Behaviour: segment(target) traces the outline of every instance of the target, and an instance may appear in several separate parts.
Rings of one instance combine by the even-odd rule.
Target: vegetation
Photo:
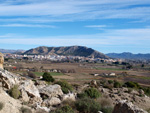
[[[25,107],[21,107],[21,110],[20,108],[21,113],[32,113],[31,109]]]
[[[114,83],[114,88],[120,88],[122,86],[121,83],[115,80]]]
[[[60,85],[63,92],[64,93],[66,94],[70,92],[68,91],[72,91],[73,89],[72,84],[71,86],[68,82],[64,81],[59,81],[55,83],[59,85]]]
[[[92,99],[88,98],[84,98],[79,100],[75,103],[76,107],[76,108],[79,112],[84,113],[98,113],[96,112],[100,111],[101,107],[99,103]]]
[[[35,79],[36,77],[36,75],[32,72],[28,72],[28,76]]]
[[[45,72],[43,75],[43,80],[47,81],[48,82],[54,82],[56,80],[49,74],[51,73]]]
[[[56,110],[57,111],[51,112],[54,113],[74,113],[74,110],[68,105],[62,107],[61,108]]]
[[[3,109],[4,105],[1,101],[0,104],[0,111]]]
[[[15,85],[14,87],[10,89],[8,93],[9,93],[10,96],[16,99],[18,99],[20,95],[20,92],[18,88],[18,85]]]
[[[128,82],[127,82],[123,85],[130,88],[140,88],[140,85],[139,84],[135,82],[130,81]]]
[[[91,98],[94,98],[95,99],[101,96],[101,93],[95,88],[88,88],[90,89],[86,89],[84,92],[85,94]]]

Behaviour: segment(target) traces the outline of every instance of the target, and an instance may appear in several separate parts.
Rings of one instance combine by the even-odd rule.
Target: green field
[[[50,72],[50,73],[52,76],[56,76],[65,75],[62,73]],[[44,72],[32,72],[38,76],[42,76]]]

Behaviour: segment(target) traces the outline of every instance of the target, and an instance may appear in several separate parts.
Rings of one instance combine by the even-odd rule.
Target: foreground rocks
[[[145,111],[142,109],[141,109],[134,105],[130,102],[125,101],[121,101],[115,105],[113,113],[149,113]]]

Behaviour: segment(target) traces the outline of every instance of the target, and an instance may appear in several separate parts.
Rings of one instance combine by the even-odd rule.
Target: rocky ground
[[[137,91],[137,90],[128,91],[130,90],[127,88],[105,88],[101,85],[97,85],[96,81],[92,81],[90,84],[86,84],[82,86],[77,86],[73,91],[72,93],[64,94],[60,85],[56,84],[49,84],[44,81],[38,80],[32,80],[28,78],[22,77],[18,75],[15,75],[5,70],[0,69],[0,103],[3,105],[0,105],[0,113],[21,113],[19,112],[26,113],[46,113],[51,112],[54,110],[59,106],[65,101],[69,100],[70,101],[74,101],[78,100],[76,94],[81,92],[85,89],[91,86],[91,84],[96,86],[95,87],[102,93],[104,99],[106,98],[110,100],[115,107],[113,113],[147,113],[147,112],[143,110],[147,110],[150,109],[150,98],[144,94],[145,93],[141,90]],[[8,93],[9,90],[15,86],[16,85],[17,85],[20,92],[20,94],[19,98],[15,99],[11,97]]]

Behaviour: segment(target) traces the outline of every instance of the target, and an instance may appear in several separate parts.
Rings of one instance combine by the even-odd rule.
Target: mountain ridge
[[[136,54],[134,54],[130,52],[125,52],[121,53],[111,53],[105,54],[111,58],[116,58],[129,59],[150,59],[150,53],[144,54],[140,53]]]
[[[67,55],[75,56],[79,56],[90,57],[99,58],[103,58],[108,59],[109,57],[102,53],[95,50],[94,49],[83,46],[69,46],[53,47],[41,46],[36,48],[34,48],[26,51],[22,54],[38,55],[36,54],[45,55],[60,55],[69,56]]]

